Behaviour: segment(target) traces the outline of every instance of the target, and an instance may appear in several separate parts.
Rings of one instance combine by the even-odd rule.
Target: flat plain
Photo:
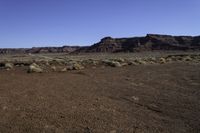
[[[179,133],[198,133],[200,129],[200,67],[199,52],[168,52],[158,53],[152,53],[120,54],[98,54],[76,55],[53,54],[37,55],[1,55],[0,64],[0,132],[5,133],[37,133],[41,132],[50,133],[161,133],[170,133],[174,132]],[[29,67],[33,62],[39,65],[43,71],[39,73],[35,72],[27,73]],[[63,68],[73,64],[75,61],[82,65],[81,69],[66,69],[62,72]],[[12,63],[11,67],[6,68],[6,62]],[[50,71],[53,65],[54,71]],[[119,63],[121,65],[114,65]]]

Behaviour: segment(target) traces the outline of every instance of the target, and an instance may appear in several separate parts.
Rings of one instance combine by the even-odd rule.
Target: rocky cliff
[[[138,52],[143,51],[164,50],[200,50],[200,36],[194,36],[196,37],[190,36],[178,36],[164,35],[152,34],[148,34],[144,37],[140,37],[124,38],[118,38],[106,37],[102,39],[101,40],[101,41],[95,44],[94,45],[81,47],[77,46],[73,46],[53,47],[35,47],[27,49],[0,49],[0,54],[5,54],[26,53],[74,53],[103,52],[111,52],[109,53],[118,52]]]
[[[147,34],[147,36],[143,37],[123,38],[113,38],[109,37],[103,38],[100,42],[93,45],[89,47],[82,50],[76,50],[79,52],[83,51],[84,52],[131,52],[142,51],[161,50],[200,50],[200,36],[193,37],[191,36],[177,36],[163,35],[151,34]]]

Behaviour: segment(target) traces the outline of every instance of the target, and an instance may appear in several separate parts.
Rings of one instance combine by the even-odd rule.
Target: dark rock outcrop
[[[80,48],[79,46],[65,46],[61,47],[37,47],[22,49],[24,48],[16,48],[16,49],[14,48],[0,49],[0,54],[19,54],[30,53],[34,53],[32,54],[37,53],[69,53],[74,51]]]
[[[24,49],[0,49],[0,54],[7,54],[26,53],[77,53],[87,53],[92,52],[90,53],[97,52],[108,52],[112,53],[117,52],[138,52],[143,51],[164,50],[200,50],[200,36],[194,36],[196,37],[188,36],[178,36],[164,35],[152,34],[148,34],[144,37],[123,38],[115,38],[107,37],[103,38],[100,42],[95,44],[91,46],[85,46],[81,47],[77,46],[73,46],[53,47],[36,47]]]
[[[147,36],[143,37],[123,38],[113,38],[109,37],[103,38],[100,42],[93,45],[83,50],[78,50],[75,52],[133,52],[159,50],[200,50],[200,36],[193,37],[191,36],[175,36],[165,35],[151,34],[147,34]]]

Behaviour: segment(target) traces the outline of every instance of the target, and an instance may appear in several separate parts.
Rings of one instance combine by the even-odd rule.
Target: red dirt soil
[[[173,63],[175,64],[153,65],[129,66],[121,68],[112,68],[108,67],[104,68],[88,69],[80,71],[73,71],[62,73],[57,73],[27,74],[24,67],[9,71],[1,70],[0,73],[0,132],[5,133],[37,133],[41,132],[54,133],[139,133],[158,133],[162,132],[166,133],[170,132],[179,133],[198,133],[200,130],[200,64]]]

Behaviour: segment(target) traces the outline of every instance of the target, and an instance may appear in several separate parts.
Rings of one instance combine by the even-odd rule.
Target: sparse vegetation
[[[178,63],[184,62],[188,62],[199,63],[200,61],[200,54],[192,54],[188,53],[180,55],[181,54],[170,54],[172,55],[167,54],[153,55],[153,53],[146,55],[141,56],[140,54],[128,54],[124,53],[126,54],[106,54],[102,55],[97,54],[93,54],[92,59],[90,55],[91,54],[76,55],[66,56],[62,54],[60,55],[56,55],[52,54],[44,55],[34,55],[29,56],[25,55],[24,56],[20,56],[20,58],[14,58],[6,57],[6,56],[0,60],[1,64],[2,64],[1,67],[3,67],[8,70],[14,69],[14,65],[18,67],[16,68],[29,66],[28,71],[29,72],[34,72],[38,73],[45,72],[52,72],[50,71],[59,72],[65,72],[68,70],[81,70],[87,68],[95,68],[101,66],[121,67],[125,67],[129,65],[134,65],[132,66],[141,65],[151,65],[162,64],[180,62]]]

